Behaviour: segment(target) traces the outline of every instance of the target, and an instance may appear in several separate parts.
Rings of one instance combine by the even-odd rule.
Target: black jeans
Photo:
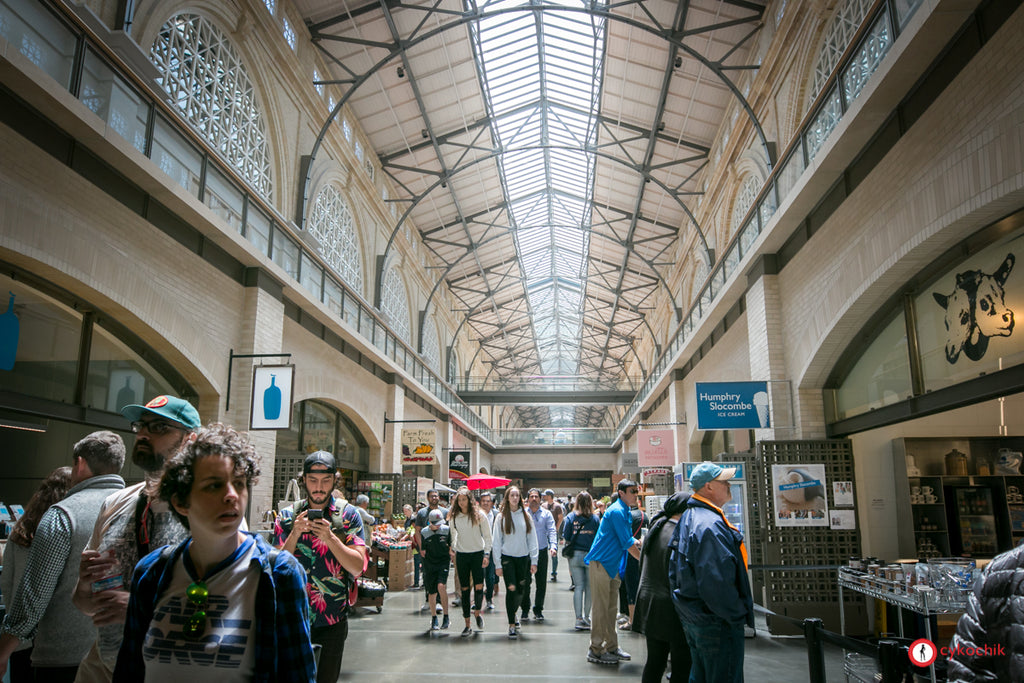
[[[641,683],[660,683],[664,676],[669,655],[671,654],[672,668],[672,680],[686,683],[689,679],[691,664],[691,658],[689,646],[683,637],[669,641],[658,639],[648,634],[646,638],[647,648],[647,660],[644,666]]]
[[[506,595],[505,602],[509,626],[514,625],[516,621],[517,611],[521,598],[526,592],[530,576],[530,556],[515,557],[502,554],[501,559],[501,567],[506,588]]]
[[[348,632],[347,615],[343,615],[340,622],[329,626],[315,627],[311,629],[311,642],[321,645],[321,651],[317,668],[317,683],[336,683],[339,676]]]
[[[461,603],[463,618],[469,618],[471,609],[469,600],[471,588],[475,590],[473,609],[474,611],[482,609],[484,572],[482,564],[484,554],[482,550],[471,553],[463,553],[457,552],[455,561],[457,574],[461,591]],[[479,585],[479,590],[475,587]]]
[[[532,604],[535,616],[543,611],[546,594],[547,576],[547,571],[549,556],[549,548],[539,549],[536,576],[528,575],[526,587],[523,595],[521,608],[523,616],[527,616]],[[536,586],[535,594],[531,604],[531,583]]]

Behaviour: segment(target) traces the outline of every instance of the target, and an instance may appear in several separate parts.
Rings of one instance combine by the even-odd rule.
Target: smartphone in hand
[[[324,518],[323,510],[309,509],[307,512],[307,519],[311,521],[322,519]]]

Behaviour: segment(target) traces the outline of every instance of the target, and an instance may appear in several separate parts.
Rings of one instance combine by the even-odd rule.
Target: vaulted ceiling
[[[472,341],[476,356],[462,359],[462,368],[481,361],[492,381],[574,377],[592,387],[641,378],[648,371],[636,353],[639,339],[657,339],[650,320],[659,290],[679,310],[689,304],[669,279],[680,243],[692,246],[694,257],[711,262],[706,227],[697,224],[697,202],[712,146],[729,110],[750,117],[763,143],[761,128],[735,82],[748,64],[764,6],[747,0],[627,1],[610,4],[527,2],[297,0],[313,39],[332,72],[321,79],[334,84],[342,95],[311,153],[314,164],[329,126],[340,124],[343,105],[353,112],[396,191],[387,199],[397,205],[391,240],[410,222],[437,263],[426,311],[437,305],[441,288],[450,290],[460,322],[454,339]],[[607,408],[555,409],[532,407],[518,410],[518,426],[609,427]]]

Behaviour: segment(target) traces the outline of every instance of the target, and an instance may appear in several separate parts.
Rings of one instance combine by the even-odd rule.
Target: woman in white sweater
[[[477,506],[467,487],[461,487],[456,494],[448,517],[452,540],[452,554],[454,558],[461,594],[461,605],[465,623],[465,627],[461,635],[466,637],[472,634],[469,597],[471,579],[474,591],[473,609],[478,630],[482,630],[484,625],[481,613],[483,598],[484,568],[488,565],[492,542],[491,530],[486,518]]]
[[[538,542],[529,517],[524,511],[520,490],[512,485],[506,491],[500,509],[500,514],[495,518],[492,533],[493,542],[492,549],[493,560],[497,563],[496,572],[498,577],[504,578],[506,589],[506,611],[509,621],[508,638],[516,639],[520,631],[520,623],[516,617],[529,579],[537,571],[538,553]]]

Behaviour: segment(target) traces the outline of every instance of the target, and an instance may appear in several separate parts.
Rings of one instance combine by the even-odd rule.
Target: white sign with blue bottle
[[[289,429],[291,425],[292,407],[292,393],[295,365],[261,365],[254,367],[254,373],[249,430],[266,430]]]

